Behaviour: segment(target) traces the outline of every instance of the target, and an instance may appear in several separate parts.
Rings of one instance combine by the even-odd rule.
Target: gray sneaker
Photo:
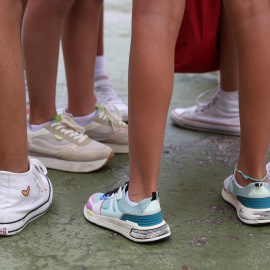
[[[103,144],[88,138],[83,127],[79,126],[71,117],[69,114],[57,115],[53,121],[45,125],[42,129],[35,131],[31,130],[30,126],[28,126],[28,147],[29,155],[40,160],[46,167],[59,170],[74,172],[90,172],[99,169],[111,160],[114,154],[111,148]]]
[[[128,125],[124,122],[123,122],[120,114],[117,108],[110,104],[103,107],[97,105],[98,111],[94,118],[88,125],[84,126],[86,134],[92,139],[103,143],[112,148],[115,153],[129,153],[128,136]],[[111,107],[113,107],[117,114],[111,113]]]

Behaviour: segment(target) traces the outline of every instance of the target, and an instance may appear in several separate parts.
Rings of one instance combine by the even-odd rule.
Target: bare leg
[[[220,55],[219,53],[220,61],[220,82],[222,90],[227,91],[225,92],[238,90],[238,76],[237,57],[235,44],[230,24],[229,23],[225,9],[222,4],[221,21],[220,30],[219,49]]]
[[[68,112],[72,113],[75,116],[84,116],[91,113],[95,110],[95,103],[93,91],[94,83],[95,60],[97,49],[98,28],[100,12],[102,5],[102,0],[89,1],[81,0],[76,0],[72,8],[67,15],[65,19],[62,38],[63,48],[67,78],[68,90]]]
[[[31,108],[30,115],[30,120],[31,124],[41,124],[49,121],[56,115],[55,100],[59,48],[63,19],[66,14],[74,2],[74,0],[56,0],[52,1],[34,0],[29,0],[27,6],[23,22],[23,50],[27,74],[27,78],[30,97],[30,104]]]
[[[270,122],[268,118],[270,114],[270,85],[269,81],[270,59],[270,37],[269,33],[270,25],[270,2],[267,0],[252,0],[242,1],[226,0],[224,1],[228,16],[233,27],[233,32],[236,40],[239,63],[239,99],[240,105],[241,137],[241,145],[238,165],[238,169],[242,171],[249,176],[258,179],[262,179],[266,172],[266,155],[270,139]],[[238,183],[243,186],[247,186],[251,181],[245,180],[238,174],[235,175]]]
[[[104,19],[104,7],[103,4],[100,12],[99,26],[98,31],[98,39],[97,54],[95,55],[99,56],[103,56],[104,54],[104,48],[103,35]]]
[[[150,197],[153,191],[157,190],[157,183],[159,172],[162,151],[167,114],[173,87],[174,63],[174,50],[176,41],[184,11],[185,0],[173,0],[169,1],[157,0],[137,0],[133,2],[133,19],[129,77],[129,134],[130,156],[130,179],[129,196],[132,201],[138,202],[145,198]]]
[[[26,172],[28,169],[27,148],[26,129],[26,110],[24,84],[22,56],[20,42],[20,33],[21,15],[22,11],[21,6],[21,2],[17,0],[1,0],[0,17],[0,46],[0,72],[1,76],[0,85],[1,98],[0,115],[1,115],[0,122],[1,127],[0,140],[1,144],[0,151],[0,170],[9,171],[17,173]]]

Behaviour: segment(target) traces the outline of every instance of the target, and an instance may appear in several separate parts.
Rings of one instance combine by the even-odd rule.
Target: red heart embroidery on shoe
[[[30,191],[30,185],[29,187],[28,185],[27,190],[22,190],[22,194],[27,197],[29,195]]]

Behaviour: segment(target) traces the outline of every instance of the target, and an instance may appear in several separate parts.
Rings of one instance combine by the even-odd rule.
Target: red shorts
[[[186,73],[200,73],[214,71],[219,69],[218,46],[218,39],[220,20],[221,4],[221,0],[186,0],[186,7],[176,46],[175,53],[175,72]]]

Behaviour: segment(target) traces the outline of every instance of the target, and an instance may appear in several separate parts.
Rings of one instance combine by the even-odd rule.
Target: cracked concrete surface
[[[146,244],[136,244],[115,233],[90,224],[83,218],[83,206],[91,193],[109,191],[126,182],[129,176],[129,167],[128,154],[116,155],[110,163],[98,171],[86,174],[78,174],[49,170],[49,175],[54,187],[54,199],[52,208],[48,213],[31,223],[18,235],[6,238],[0,238],[1,269],[6,270],[28,269],[26,270],[49,269],[65,270],[70,269],[80,270],[97,269],[166,269],[194,270],[209,269],[268,269],[270,227],[266,225],[257,227],[244,225],[239,221],[233,207],[221,199],[221,189],[223,181],[232,171],[237,158],[240,138],[186,130],[177,127],[168,119],[159,184],[163,217],[171,227],[172,235],[169,239],[158,243]],[[130,37],[130,22],[131,0],[109,0],[106,5],[106,27],[105,31],[106,59],[106,68],[116,91],[123,100],[127,102],[127,74]],[[193,105],[198,94],[216,86],[216,81],[212,75],[186,75],[176,74],[174,94],[170,108]],[[66,105],[66,84],[63,71],[63,61],[60,57],[57,104]]]

